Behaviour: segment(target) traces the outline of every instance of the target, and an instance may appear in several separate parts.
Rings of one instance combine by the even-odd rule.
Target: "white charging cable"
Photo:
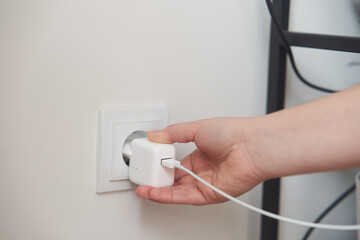
[[[207,182],[201,178],[191,171],[181,165],[180,161],[173,159],[162,160],[161,165],[170,168],[177,168],[183,170],[208,187],[219,194],[228,199],[253,211],[257,212],[264,215],[277,220],[291,223],[308,227],[315,228],[323,229],[340,230],[360,230],[360,225],[339,225],[325,224],[315,223],[299,220],[294,219],[278,215],[261,209],[253,206],[237,199],[222,191]]]

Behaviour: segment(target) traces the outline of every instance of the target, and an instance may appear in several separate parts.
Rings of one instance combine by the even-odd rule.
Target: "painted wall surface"
[[[132,191],[117,192],[99,195],[95,194],[97,110],[101,107],[114,107],[159,104],[166,104],[169,109],[171,123],[221,116],[253,116],[265,113],[265,105],[269,20],[264,3],[258,1],[172,0],[137,1],[129,0],[75,0],[49,1],[1,0],[0,5],[0,160],[0,239],[12,240],[25,239],[43,240],[88,239],[258,239],[259,217],[231,204],[201,207],[163,205],[138,199]],[[260,194],[258,188],[241,198],[254,204],[260,204]],[[178,145],[178,156],[183,157],[193,149],[193,145]]]
[[[312,221],[332,202],[354,182],[354,177],[358,169],[344,171],[312,174],[282,178],[281,214],[305,220]],[[290,23],[289,27],[292,31],[351,36],[360,36],[360,0],[345,0],[341,1],[331,0],[291,0]],[[292,47],[298,67],[305,78],[318,85],[340,90],[360,82],[360,54]],[[288,65],[287,77],[286,106],[290,107],[327,95],[311,89],[299,82],[292,70]],[[324,219],[323,223],[342,224],[355,224],[355,197],[353,193]],[[345,239],[356,239],[356,232],[315,230],[310,239],[326,240]],[[307,228],[281,223],[280,228],[280,239],[301,239]]]

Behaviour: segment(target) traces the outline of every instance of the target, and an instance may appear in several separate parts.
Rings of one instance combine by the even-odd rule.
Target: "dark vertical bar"
[[[284,108],[285,86],[286,60],[286,53],[282,45],[281,41],[275,28],[272,23],[271,29],[269,62],[267,104],[267,113],[271,113],[280,110]],[[274,179],[264,182],[263,187],[262,208],[267,211],[275,213],[279,213],[280,183],[280,179]],[[261,224],[261,240],[278,240],[278,221],[262,215]],[[281,24],[284,30],[287,30],[289,14],[290,0],[273,0],[273,7],[275,15]]]

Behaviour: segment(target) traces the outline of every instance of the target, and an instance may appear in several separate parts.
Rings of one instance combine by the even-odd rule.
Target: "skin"
[[[198,148],[181,160],[181,164],[218,188],[235,197],[247,192],[262,181],[277,177],[315,172],[336,170],[360,167],[360,85],[347,89],[315,101],[267,115],[253,118],[217,118],[176,124],[159,131],[148,131],[148,138],[152,141],[162,143],[181,143],[194,142]],[[161,188],[154,188],[150,186],[139,186],[135,192],[139,197],[162,203],[201,205],[225,202],[225,199],[181,170],[176,169],[175,182],[173,186]]]

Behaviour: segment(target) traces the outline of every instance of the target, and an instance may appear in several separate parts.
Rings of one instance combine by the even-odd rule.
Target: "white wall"
[[[322,211],[354,182],[354,175],[359,169],[345,171],[322,173],[283,178],[281,192],[281,213],[284,215],[310,221],[314,220]],[[292,31],[327,34],[354,36],[360,37],[360,0],[291,0],[290,23],[289,27]],[[360,54],[293,47],[293,51],[298,66],[303,75],[310,81],[318,85],[333,89],[342,89],[360,82]],[[301,84],[288,65],[287,77],[286,106],[290,107],[326,95]],[[323,222],[335,224],[355,224],[355,195],[353,194],[338,206]],[[356,232],[315,230],[309,239],[327,240],[348,239],[356,239]],[[301,239],[307,228],[280,223],[280,239]]]
[[[1,0],[0,5],[0,168],[0,239],[13,240],[24,239],[45,240],[66,239],[221,239],[257,239],[259,217],[231,204],[202,207],[163,205],[140,200],[130,191],[96,195],[95,190],[95,169],[97,112],[100,107],[112,107],[164,103],[169,107],[171,123],[218,116],[247,116],[263,114],[265,110],[268,34],[268,16],[262,2],[230,0],[156,0],[150,1],[116,0],[75,0],[49,1]],[[259,188],[242,198],[259,205]],[[191,145],[179,146],[179,155],[183,156],[192,149]]]

